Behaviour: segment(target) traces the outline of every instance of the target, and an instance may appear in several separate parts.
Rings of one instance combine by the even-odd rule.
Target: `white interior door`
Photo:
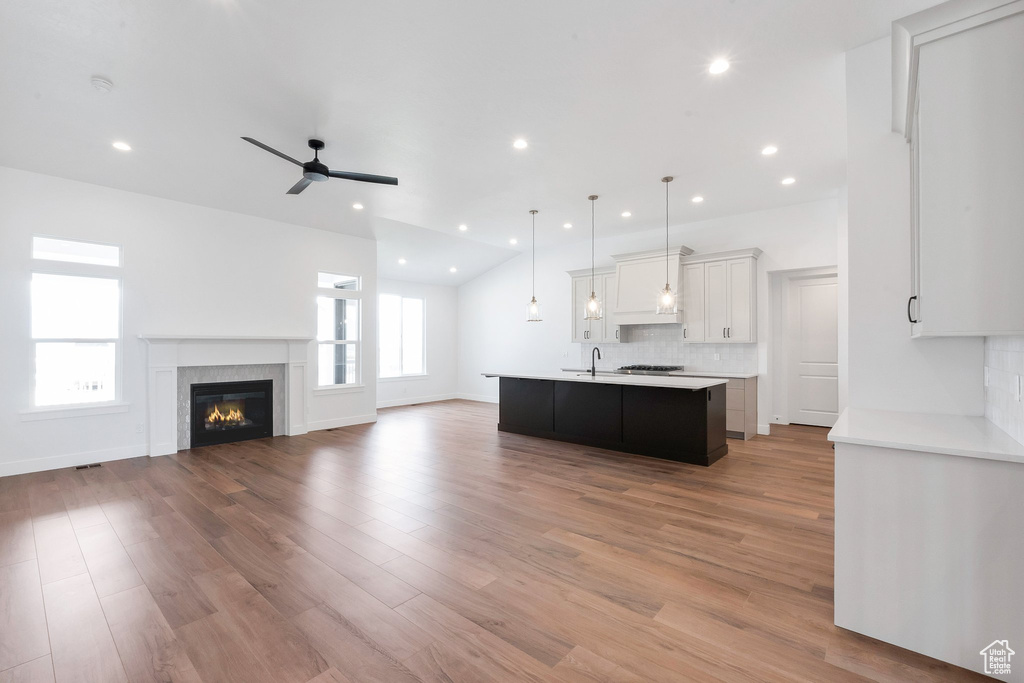
[[[838,416],[838,344],[837,277],[829,276],[790,280],[789,299],[789,330],[788,337],[790,349],[789,368],[789,422],[829,427],[833,426]]]

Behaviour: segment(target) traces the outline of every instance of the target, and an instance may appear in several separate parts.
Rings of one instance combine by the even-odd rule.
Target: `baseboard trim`
[[[148,455],[148,449],[146,443],[137,445],[68,454],[0,463],[0,477],[59,469],[87,464],[109,462],[124,459],[139,457]]]
[[[770,435],[770,424],[757,424],[757,435]]]
[[[458,393],[455,397],[460,399],[474,401],[489,403],[498,403],[498,399],[499,398],[485,395],[462,393]]]
[[[443,394],[427,396],[413,397],[404,397],[400,399],[395,399],[384,401],[377,402],[377,409],[384,408],[435,402],[455,399],[459,396],[453,392],[449,394]]]
[[[312,421],[307,423],[308,432],[316,431],[376,422],[377,418],[376,411],[372,414],[362,415],[328,419],[329,420]]]

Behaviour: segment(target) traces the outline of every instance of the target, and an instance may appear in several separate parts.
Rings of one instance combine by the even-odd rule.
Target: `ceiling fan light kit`
[[[398,179],[394,177],[362,173],[330,170],[326,165],[319,161],[318,155],[320,150],[324,149],[326,143],[317,139],[308,139],[308,145],[314,152],[314,159],[304,163],[297,160],[250,137],[242,137],[242,139],[256,146],[298,166],[303,168],[303,177],[288,190],[286,194],[300,194],[311,182],[324,182],[332,178],[391,185],[398,185]]]

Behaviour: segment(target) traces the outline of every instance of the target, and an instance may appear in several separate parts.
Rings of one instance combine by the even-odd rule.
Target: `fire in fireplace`
[[[239,382],[191,384],[191,446],[195,447],[271,436],[273,432],[273,414],[272,405],[273,383],[271,379]]]

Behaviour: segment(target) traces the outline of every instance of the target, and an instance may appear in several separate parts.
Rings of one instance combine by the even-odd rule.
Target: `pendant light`
[[[669,183],[673,181],[673,177],[667,176],[661,179],[665,185],[666,199],[666,283],[664,288],[658,295],[655,313],[661,315],[675,315],[677,312],[677,298],[670,286],[669,223]]]
[[[530,210],[532,226],[531,230],[532,234],[532,264],[531,287],[532,297],[528,305],[528,322],[538,322],[542,320],[540,314],[540,306],[535,297],[535,246],[536,242],[535,235],[535,216],[539,211],[535,210]]]
[[[602,320],[602,305],[600,299],[596,296],[595,277],[595,251],[596,247],[595,206],[595,202],[599,197],[596,195],[591,195],[587,198],[592,202],[592,260],[591,293],[586,303],[584,320]]]

